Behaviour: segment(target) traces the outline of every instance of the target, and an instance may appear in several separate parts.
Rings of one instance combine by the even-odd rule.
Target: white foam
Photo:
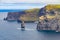
[[[32,30],[33,31],[37,29],[33,29],[25,28],[25,30]],[[21,28],[16,28],[19,30],[21,30]]]
[[[60,31],[55,31],[58,32]]]
[[[19,30],[22,28],[17,28]]]

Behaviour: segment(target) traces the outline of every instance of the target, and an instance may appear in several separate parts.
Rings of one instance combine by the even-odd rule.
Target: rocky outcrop
[[[23,12],[8,12],[7,18],[5,19],[10,20],[18,20],[21,15],[26,13],[22,11]]]
[[[12,20],[17,20],[20,21],[18,20],[22,21],[20,20],[29,21],[37,21],[38,19],[38,13],[40,9],[28,9],[30,10],[26,10],[18,12],[8,12],[8,14],[6,18],[6,19],[11,21]]]
[[[43,14],[45,15],[40,16],[39,19],[40,19],[38,24],[37,25],[37,30],[48,31],[53,31],[60,32],[60,5],[48,5],[44,8],[46,8],[46,11],[44,12],[41,11],[40,13]],[[44,13],[45,13],[46,14],[44,14]]]

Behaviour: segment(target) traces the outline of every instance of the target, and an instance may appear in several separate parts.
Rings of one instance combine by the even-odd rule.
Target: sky
[[[48,4],[60,4],[60,0],[0,0],[0,9],[28,9],[37,8],[41,8]]]
[[[60,0],[0,0],[0,3],[60,3]]]
[[[41,8],[45,6],[46,4],[34,3],[20,3],[12,4],[8,3],[10,4],[0,4],[0,9],[30,9],[37,8]]]

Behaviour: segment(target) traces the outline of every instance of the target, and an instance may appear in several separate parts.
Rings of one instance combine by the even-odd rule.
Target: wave
[[[35,29],[25,28],[25,30],[28,30],[33,31],[37,29]],[[19,30],[21,30],[21,28],[16,28]]]

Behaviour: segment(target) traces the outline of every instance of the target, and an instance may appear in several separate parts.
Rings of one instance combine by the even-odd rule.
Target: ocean
[[[36,25],[38,24],[34,23],[25,23],[25,30],[23,30],[25,31],[21,30],[20,26],[21,28],[21,23],[13,22],[4,21],[3,18],[5,18],[7,16],[7,12],[0,12],[0,40],[60,40],[60,33],[53,32],[49,32],[37,31],[36,29]]]

